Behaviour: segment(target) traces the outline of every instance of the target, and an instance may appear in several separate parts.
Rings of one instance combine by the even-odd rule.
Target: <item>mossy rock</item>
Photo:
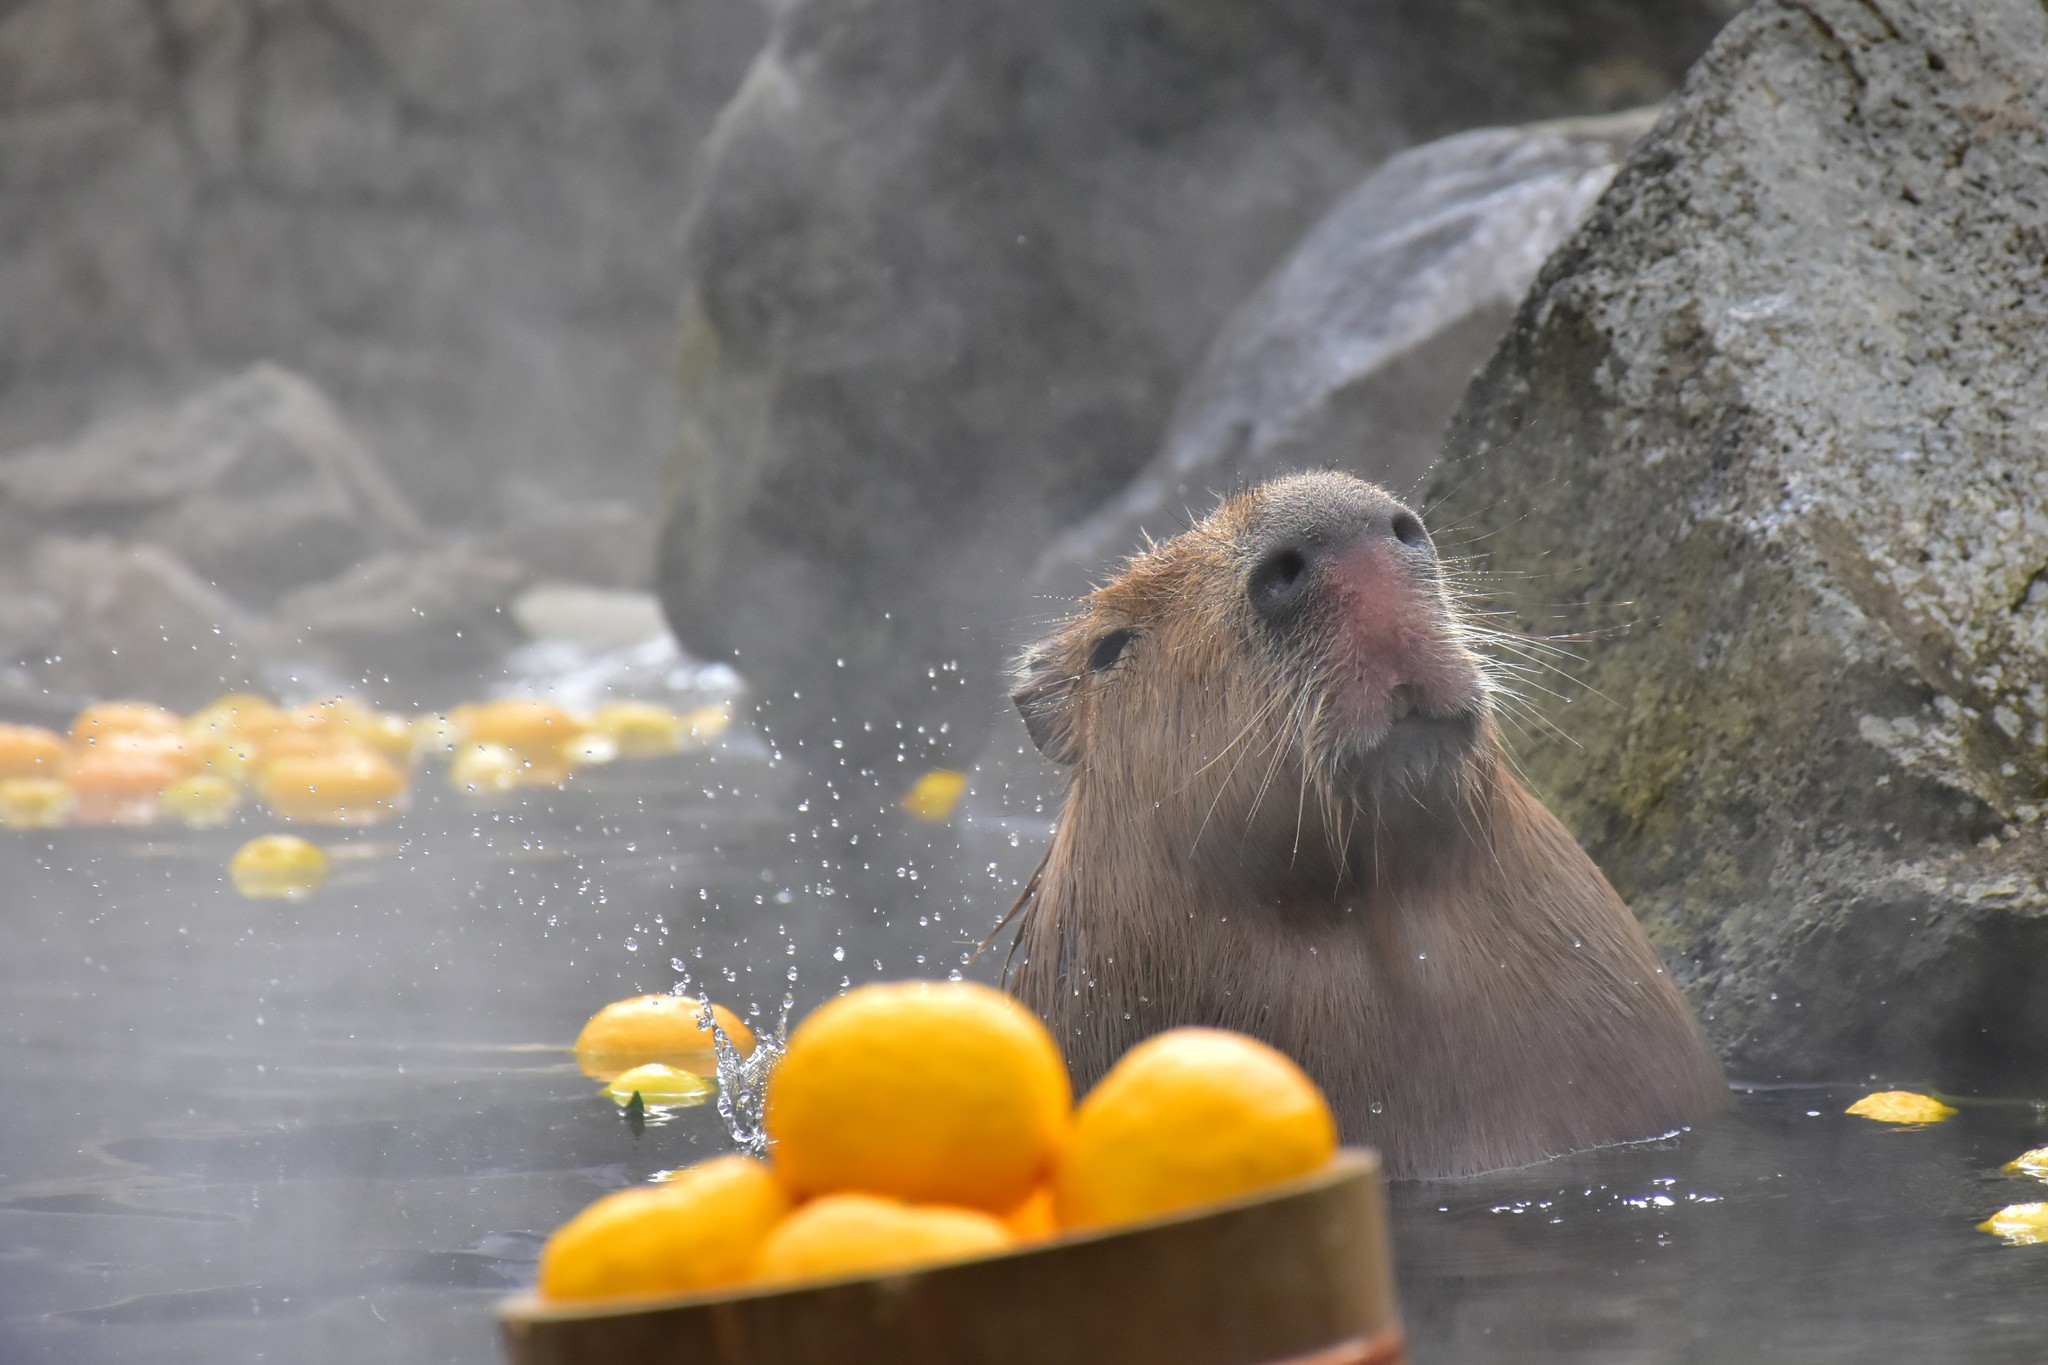
[[[1736,1074],[1763,1080],[1887,1073],[2010,1085],[2048,1072],[2048,910],[2048,445],[2048,11],[2034,0],[1762,0],[1726,28],[1578,234],[1546,266],[1508,338],[1466,396],[1433,488],[1433,522],[1470,541],[1482,582],[1534,635],[1591,629],[1563,698],[1530,687],[1518,759],[1651,928]]]

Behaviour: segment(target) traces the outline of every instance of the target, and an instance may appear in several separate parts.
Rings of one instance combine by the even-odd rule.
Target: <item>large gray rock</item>
[[[1225,324],[1175,406],[1159,451],[1127,489],[1051,546],[1036,573],[1038,588],[1054,600],[1075,597],[1148,536],[1170,535],[1233,487],[1303,468],[1343,468],[1396,490],[1416,487],[1440,451],[1445,426],[1473,375],[1494,350],[1541,265],[1605,191],[1630,143],[1649,127],[1655,111],[1643,110],[1602,119],[1464,133],[1401,152],[1343,198]]]
[[[651,508],[616,499],[574,500],[532,486],[507,497],[498,525],[482,537],[484,549],[521,562],[539,579],[623,589],[649,589],[653,581],[657,524]]]
[[[672,348],[682,229],[704,136],[766,33],[760,0],[262,0],[13,0],[0,10],[0,446],[15,449],[75,429],[96,413],[154,402],[267,356],[307,375],[340,400],[416,502],[437,522],[462,521],[498,477],[519,472],[581,495],[644,496],[673,442]]]
[[[169,409],[138,412],[100,422],[72,439],[0,458],[0,515],[43,533],[108,534],[161,547],[243,602],[267,602],[295,585],[331,577],[372,554],[415,542],[424,536],[420,521],[375,459],[316,387],[289,371],[264,363],[200,391]]]
[[[684,425],[661,581],[672,622],[694,652],[737,661],[786,737],[842,737],[858,750],[902,720],[978,737],[995,717],[1000,655],[1037,614],[1018,585],[1050,540],[1124,485],[1155,447],[1171,402],[1219,324],[1309,225],[1388,153],[1456,128],[1635,104],[1663,93],[1728,11],[1722,0],[1490,0],[1456,6],[1281,0],[1062,0],[1022,6],[987,0],[794,0],[778,8],[774,36],[719,124],[691,235],[682,360]]]
[[[265,674],[261,625],[171,554],[156,546],[123,544],[107,538],[71,539],[49,536],[36,543],[23,576],[0,586],[7,609],[0,612],[0,644],[13,646],[0,665],[15,675],[16,688],[0,687],[0,701],[139,697],[176,707],[192,707],[226,689],[273,684]]]
[[[498,525],[471,531],[426,528],[326,396],[302,377],[265,363],[171,405],[103,421],[72,439],[0,458],[0,708],[41,708],[131,692],[181,705],[245,684],[299,693],[341,678],[396,701],[442,700],[498,664],[524,637],[510,610],[521,591],[542,580],[616,587],[645,585],[652,565],[653,520],[646,512],[617,500],[578,501],[515,487],[492,499]]]
[[[393,553],[372,558],[333,579],[296,590],[278,602],[275,628],[294,645],[343,664],[350,671],[390,679],[400,692],[417,691],[452,677],[474,676],[520,641],[522,635],[510,610],[516,598],[533,580],[525,565],[464,539],[415,552]]]
[[[1579,234],[1547,266],[1508,340],[1469,394],[1436,487],[1439,523],[1471,527],[1497,593],[1535,634],[1569,623],[1629,626],[1584,644],[1582,699],[1564,707],[1531,678],[1521,763],[1649,924],[1737,1074],[1761,1078],[1887,1074],[1960,1082],[2048,1064],[2048,733],[2048,11],[2034,0],[1763,0],[1727,28]],[[1545,648],[1508,641],[1506,662],[1541,661]]]

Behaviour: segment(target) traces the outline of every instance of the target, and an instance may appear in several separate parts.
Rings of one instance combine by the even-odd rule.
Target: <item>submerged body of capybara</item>
[[[1054,842],[1021,899],[1010,987],[1054,1028],[1082,1085],[1141,1037],[1180,1024],[1242,1029],[1295,1056],[1333,1098],[1346,1139],[1379,1147],[1394,1176],[1454,1175],[1517,1165],[1580,1148],[1658,1135],[1727,1106],[1729,1091],[1700,1027],[1631,913],[1571,836],[1512,774],[1493,727],[1495,685],[1418,516],[1385,491],[1344,474],[1291,476],[1236,495],[1194,528],[1137,556],[1027,661],[1015,698],[1037,747],[1071,774]]]

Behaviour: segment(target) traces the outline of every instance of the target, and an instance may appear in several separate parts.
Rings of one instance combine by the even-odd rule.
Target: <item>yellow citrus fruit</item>
[[[2048,1241],[2048,1203],[2034,1202],[2006,1206],[1978,1226],[1978,1230],[1999,1236],[2012,1245],[2037,1245]]]
[[[258,768],[283,759],[323,756],[344,748],[354,748],[346,740],[331,732],[304,728],[294,723],[288,723],[266,737],[245,742],[255,745],[259,759]]]
[[[410,765],[414,751],[410,719],[383,713],[352,699],[337,699],[315,713],[302,712],[302,723],[308,729],[379,753],[397,765]]]
[[[246,739],[233,739],[202,744],[198,752],[207,770],[243,785],[248,782],[257,763],[258,751],[254,741]]]
[[[1024,1201],[1003,1215],[1002,1220],[1018,1242],[1025,1243],[1047,1240],[1057,1235],[1058,1223],[1053,1194],[1050,1185],[1040,1185]]]
[[[182,731],[183,723],[175,713],[154,704],[138,701],[111,701],[88,706],[74,717],[71,736],[81,744],[94,743],[116,733],[175,735]]]
[[[255,745],[288,727],[289,719],[284,711],[266,698],[249,693],[230,693],[217,698],[186,719],[184,732],[193,743],[203,749],[227,742],[242,747]]]
[[[2048,1180],[2048,1147],[2030,1149],[2002,1167],[2004,1171],[2032,1176],[2038,1179]]]
[[[165,788],[159,796],[163,809],[186,826],[194,828],[210,828],[225,825],[232,819],[242,800],[240,786],[230,778],[217,772],[203,772],[182,778]]]
[[[455,789],[485,796],[509,792],[524,784],[526,763],[512,750],[503,746],[464,743],[459,748],[449,769],[448,781]]]
[[[373,725],[381,719],[379,712],[358,698],[343,694],[302,705],[288,715],[293,727],[306,732],[339,737]]]
[[[182,734],[135,731],[116,731],[101,736],[89,746],[91,752],[98,754],[119,753],[157,757],[176,765],[183,773],[199,772],[206,764],[206,756],[188,743]]]
[[[186,772],[182,761],[173,754],[126,748],[110,743],[108,747],[97,747],[81,752],[64,775],[65,780],[82,798],[88,795],[153,796]]]
[[[408,787],[407,776],[381,755],[363,747],[343,747],[267,761],[256,783],[260,795],[275,813],[287,819],[326,824],[371,824],[395,814]]]
[[[452,754],[460,736],[455,722],[447,714],[430,713],[417,716],[409,725],[415,757]]]
[[[631,1068],[654,1062],[702,1076],[716,1071],[716,1056],[711,1032],[698,1024],[703,1002],[689,997],[660,994],[627,998],[607,1004],[588,1020],[574,1043],[579,1066],[592,1078],[607,1082]],[[742,1055],[752,1052],[755,1039],[743,1021],[724,1006],[713,1004],[712,1017]]]
[[[595,731],[588,731],[566,741],[558,752],[559,760],[571,767],[599,766],[613,762],[621,756],[617,743],[609,735]]]
[[[772,1283],[863,1275],[997,1253],[1010,1249],[1016,1240],[1000,1220],[980,1210],[930,1205],[913,1205],[874,1195],[844,1193],[822,1196],[800,1207],[766,1237],[753,1264],[754,1278]]]
[[[920,820],[938,822],[949,818],[966,789],[967,775],[959,771],[939,769],[922,774],[899,804],[907,813]]]
[[[1082,1101],[1054,1177],[1054,1196],[1061,1227],[1114,1225],[1235,1196],[1312,1172],[1325,1164],[1336,1151],[1336,1121],[1323,1094],[1295,1063],[1271,1047],[1242,1035],[1214,1029],[1182,1028],[1156,1035],[1128,1051]]]
[[[75,817],[80,823],[145,824],[154,819],[158,811],[157,794],[187,773],[181,761],[165,754],[130,750],[113,745],[118,735],[108,735],[106,747],[95,746],[83,749],[62,777],[77,801]]]
[[[635,758],[658,756],[676,751],[684,740],[685,728],[680,717],[668,708],[642,701],[625,700],[604,704],[591,717],[591,730],[611,738],[620,757]]]
[[[1063,1058],[1042,1024],[1015,1000],[988,987],[968,982],[912,982],[861,987],[819,1007],[795,1029],[766,1089],[765,1122],[778,1166],[794,1190],[806,1195],[858,1190],[923,1203],[959,1205],[999,1213],[1015,1207],[1048,1172],[1070,1121],[1071,1089]]]
[[[634,1094],[640,1094],[644,1106],[651,1109],[681,1107],[699,1104],[716,1092],[716,1086],[701,1076],[660,1063],[645,1063],[615,1075],[604,1091],[619,1106],[629,1105]]]
[[[722,702],[692,709],[678,717],[682,733],[682,739],[686,747],[703,747],[720,736],[731,726],[731,708]]]
[[[749,1157],[727,1155],[673,1173],[659,1184],[617,1191],[598,1200],[555,1231],[544,1246],[539,1264],[539,1292],[550,1299],[594,1299],[647,1294],[682,1293],[734,1284],[746,1278],[762,1242],[790,1211],[790,1197],[766,1165]]]
[[[411,719],[402,715],[373,712],[347,725],[344,732],[349,738],[382,755],[394,764],[404,768],[410,766],[416,756],[415,741]]]
[[[476,744],[499,745],[524,754],[544,754],[552,758],[565,743],[581,733],[584,728],[572,713],[558,705],[532,698],[508,698],[479,704],[466,717],[466,737]]]
[[[498,744],[474,744],[465,742],[459,748],[449,768],[448,779],[451,786],[470,795],[484,797],[504,794],[522,787],[560,785],[573,775],[574,766],[563,756],[529,755]]]
[[[1957,1110],[1929,1096],[1903,1091],[1886,1091],[1866,1095],[1846,1110],[1847,1114],[1895,1124],[1923,1124],[1941,1121],[1953,1116]]]
[[[67,823],[76,807],[77,801],[70,788],[56,778],[40,777],[0,778],[0,827],[15,829],[55,828]]]
[[[325,854],[309,841],[295,836],[277,834],[258,837],[245,844],[231,857],[228,868],[232,884],[246,897],[299,899],[316,889],[326,879],[328,864]]]
[[[68,760],[72,748],[64,737],[53,731],[35,726],[0,724],[0,778],[49,778],[57,776]]]

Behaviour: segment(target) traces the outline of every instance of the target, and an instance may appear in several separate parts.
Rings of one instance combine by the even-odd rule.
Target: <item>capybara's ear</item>
[[[1079,674],[1063,648],[1064,641],[1056,637],[1031,648],[1022,659],[1017,670],[1018,685],[1011,695],[1034,745],[1050,760],[1063,766],[1073,766],[1080,754],[1072,705]]]

